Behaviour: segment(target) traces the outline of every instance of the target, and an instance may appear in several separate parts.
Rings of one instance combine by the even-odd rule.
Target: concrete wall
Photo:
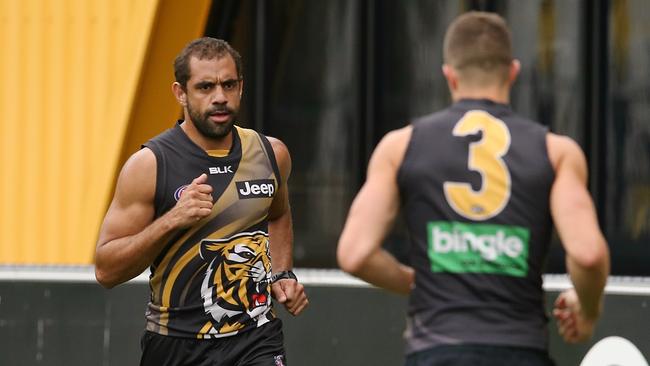
[[[51,279],[23,277],[19,279],[0,275],[0,365],[137,365],[140,356],[139,340],[144,328],[144,314],[148,293],[148,286],[142,278],[106,291],[94,282],[87,272],[85,280],[66,278]],[[402,364],[402,338],[406,299],[351,281],[315,281],[304,275],[311,304],[308,310],[298,318],[293,318],[282,310],[277,310],[284,322],[287,356],[290,365],[329,366],[398,365]],[[592,341],[581,346],[569,346],[562,343],[551,323],[551,353],[559,366],[578,366],[587,352],[597,341],[612,335],[625,337],[634,343],[646,357],[650,356],[650,293],[646,282],[637,286],[609,286],[606,301],[606,311]],[[548,286],[548,304],[552,303],[559,289],[567,284],[557,282]]]

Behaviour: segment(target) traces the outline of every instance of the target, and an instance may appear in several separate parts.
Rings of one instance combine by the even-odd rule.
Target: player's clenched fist
[[[597,316],[590,318],[586,317],[581,308],[577,294],[573,288],[561,292],[555,302],[553,313],[555,317],[559,335],[568,343],[574,343],[583,342],[591,338],[593,333]]]
[[[207,175],[204,173],[195,179],[183,190],[177,203],[167,214],[173,226],[181,228],[189,226],[210,215],[213,206],[212,187],[207,182]]]
[[[308,305],[309,303],[307,296],[304,290],[304,286],[293,279],[281,279],[274,283],[273,283],[271,288],[273,297],[279,302],[283,304],[289,313],[295,316],[299,315]]]

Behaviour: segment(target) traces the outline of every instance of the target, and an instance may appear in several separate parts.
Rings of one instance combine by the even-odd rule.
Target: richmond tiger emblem
[[[233,334],[252,323],[257,326],[268,321],[266,315],[270,310],[271,301],[270,296],[270,285],[271,267],[268,234],[262,231],[258,231],[250,233],[241,233],[226,239],[205,239],[200,242],[200,255],[208,264],[201,290],[205,312],[211,316],[212,326],[206,333],[217,337],[221,334]]]

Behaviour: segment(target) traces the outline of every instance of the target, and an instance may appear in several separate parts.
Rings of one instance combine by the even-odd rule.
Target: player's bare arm
[[[406,127],[389,133],[380,141],[369,162],[366,181],[353,202],[338,244],[337,257],[340,267],[345,271],[375,285],[397,293],[408,294],[413,284],[414,276],[413,269],[400,263],[389,253],[380,247],[382,242],[390,229],[399,210],[400,201],[397,180],[397,173],[403,159],[412,131],[411,126]]]
[[[549,155],[556,174],[550,197],[551,212],[556,229],[566,252],[566,263],[574,288],[560,294],[555,304],[554,314],[557,320],[560,333],[567,342],[579,342],[590,338],[596,321],[602,310],[602,295],[609,271],[609,251],[598,224],[595,208],[587,188],[587,166],[585,157],[579,146],[570,138],[549,133],[547,140]]]
[[[140,274],[149,266],[160,252],[164,243],[164,237],[175,230],[192,224],[211,213],[212,205],[211,186],[206,184],[207,176],[203,175],[195,179],[183,193],[175,207],[164,215],[154,221],[154,200],[156,180],[156,160],[152,151],[144,148],[134,154],[125,164],[119,176],[114,196],[100,229],[95,256],[96,278],[104,287],[111,288]]]
[[[269,211],[268,224],[273,273],[289,270],[293,269],[293,235],[291,210],[289,202],[288,181],[291,171],[291,160],[289,152],[285,144],[278,139],[269,137],[275,156],[281,176],[280,186],[274,198]],[[292,279],[278,279],[272,286],[272,292],[275,299],[284,305],[291,315],[299,315],[309,303],[302,284]]]

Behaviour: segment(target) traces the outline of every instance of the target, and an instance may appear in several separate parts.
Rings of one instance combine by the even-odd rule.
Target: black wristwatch
[[[284,271],[278,272],[272,275],[271,278],[271,283],[275,283],[277,281],[281,279],[292,279],[298,281],[297,277],[293,271],[291,270],[286,270]]]

